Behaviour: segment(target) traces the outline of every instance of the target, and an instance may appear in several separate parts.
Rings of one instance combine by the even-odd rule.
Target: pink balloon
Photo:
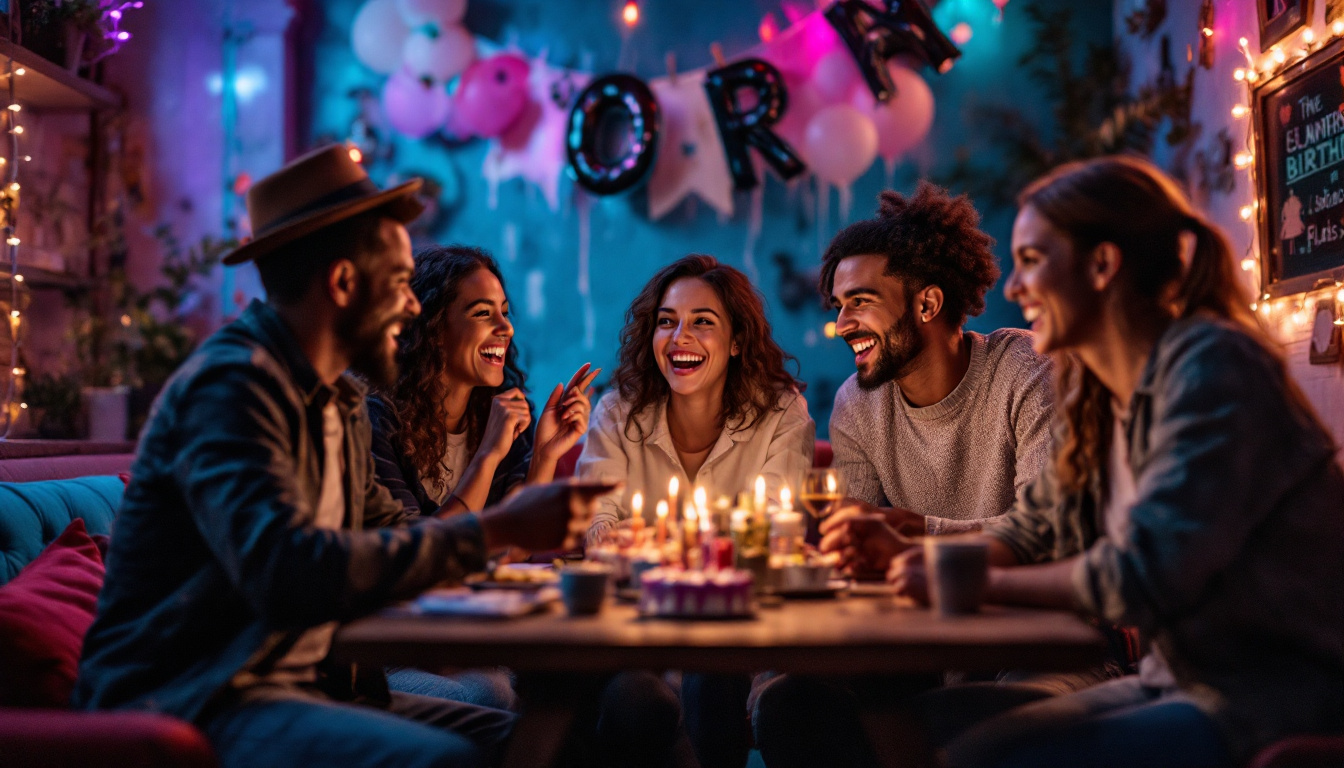
[[[870,113],[877,130],[879,142],[878,152],[887,162],[894,162],[897,158],[923,141],[931,129],[934,117],[934,97],[927,83],[919,73],[903,66],[892,65],[888,67],[896,88],[896,96],[885,104],[877,103]]]
[[[773,129],[783,140],[800,153],[806,163],[807,151],[805,139],[808,124],[817,113],[826,106],[825,100],[817,92],[810,80],[803,76],[784,71],[783,75],[787,93],[787,108]]]
[[[521,57],[509,54],[502,54],[471,64],[462,75],[454,100],[455,112],[455,126],[479,137],[498,137],[510,128],[524,111],[529,97],[529,63]]]
[[[442,85],[431,82],[427,83],[403,70],[391,76],[383,87],[382,104],[389,122],[398,132],[415,139],[423,138],[444,125],[451,107],[449,97]]]
[[[829,103],[846,102],[857,87],[864,84],[862,74],[848,49],[838,49],[826,54],[819,59],[812,73],[812,82],[820,96]]]
[[[806,156],[810,170],[819,178],[837,187],[848,187],[868,169],[877,157],[878,147],[878,134],[870,118],[849,104],[839,104],[824,108],[809,122],[806,133]]]

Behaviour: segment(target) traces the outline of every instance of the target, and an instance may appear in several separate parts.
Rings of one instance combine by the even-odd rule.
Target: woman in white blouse
[[[646,285],[628,308],[612,389],[597,404],[576,472],[581,477],[607,477],[625,481],[625,489],[602,500],[589,530],[591,542],[631,515],[630,497],[637,491],[652,499],[665,494],[671,477],[677,477],[685,499],[695,486],[703,486],[711,499],[749,490],[757,475],[763,475],[772,500],[785,482],[795,486],[813,461],[815,426],[801,392],[804,386],[784,369],[788,357],[773,339],[760,295],[743,273],[706,255],[690,255],[663,268]]]

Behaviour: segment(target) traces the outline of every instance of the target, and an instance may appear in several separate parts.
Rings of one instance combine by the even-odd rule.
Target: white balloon
[[[361,62],[379,74],[390,74],[401,67],[403,56],[403,49],[410,32],[396,6],[396,0],[370,0],[361,7],[352,24],[351,31],[351,43],[355,54]]]
[[[837,104],[822,109],[809,121],[805,135],[806,155],[810,170],[821,179],[837,187],[848,187],[868,169],[877,157],[878,147],[878,134],[873,122],[868,116],[849,104]]]
[[[474,61],[476,54],[474,37],[461,25],[453,25],[439,29],[436,37],[422,30],[411,33],[403,47],[403,62],[416,77],[429,77],[439,82],[444,82],[461,73]]]
[[[466,12],[467,0],[396,0],[398,8],[405,23],[413,29],[431,25],[439,29],[460,24]]]

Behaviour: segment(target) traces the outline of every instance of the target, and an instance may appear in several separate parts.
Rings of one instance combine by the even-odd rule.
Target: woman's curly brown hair
[[[613,386],[630,408],[625,430],[628,437],[633,426],[639,441],[646,439],[635,418],[646,409],[669,398],[670,388],[658,366],[652,347],[660,305],[670,285],[681,278],[699,278],[714,290],[727,311],[730,331],[740,353],[729,359],[722,414],[723,422],[735,431],[748,429],[766,412],[779,409],[781,399],[789,392],[802,392],[806,386],[785,369],[785,362],[797,360],[785,353],[773,339],[771,327],[765,315],[763,297],[742,272],[707,255],[691,254],[664,267],[646,284],[627,310],[619,354],[619,363],[612,379]]]
[[[445,478],[441,460],[446,451],[448,435],[445,401],[447,388],[444,378],[448,363],[442,351],[448,331],[447,311],[458,297],[460,282],[481,269],[487,269],[504,285],[503,277],[494,259],[482,249],[458,245],[428,247],[417,252],[411,286],[422,307],[420,315],[405,327],[400,335],[398,354],[399,376],[390,394],[390,403],[401,423],[400,437],[403,450],[427,487],[445,487]],[[468,455],[472,456],[480,445],[494,395],[512,388],[525,389],[525,375],[518,362],[516,345],[511,343],[506,349],[503,382],[498,388],[477,387],[472,390],[465,416]]]
[[[894,191],[880,193],[877,218],[858,221],[841,230],[832,241],[824,255],[819,287],[825,302],[830,302],[836,268],[843,258],[862,255],[883,255],[887,261],[886,274],[901,278],[913,292],[935,284],[943,291],[945,316],[959,329],[967,317],[979,315],[985,309],[984,296],[1001,275],[992,249],[994,239],[979,229],[980,216],[966,195],[951,197],[945,189],[921,179],[914,195],[908,198]]]

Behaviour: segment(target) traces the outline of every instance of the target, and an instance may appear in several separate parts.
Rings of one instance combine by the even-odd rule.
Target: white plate
[[[553,587],[546,587],[535,591],[507,590],[483,590],[473,591],[461,589],[435,590],[423,594],[413,602],[414,609],[424,615],[484,618],[511,618],[528,614],[541,608],[559,598],[559,590]]]

